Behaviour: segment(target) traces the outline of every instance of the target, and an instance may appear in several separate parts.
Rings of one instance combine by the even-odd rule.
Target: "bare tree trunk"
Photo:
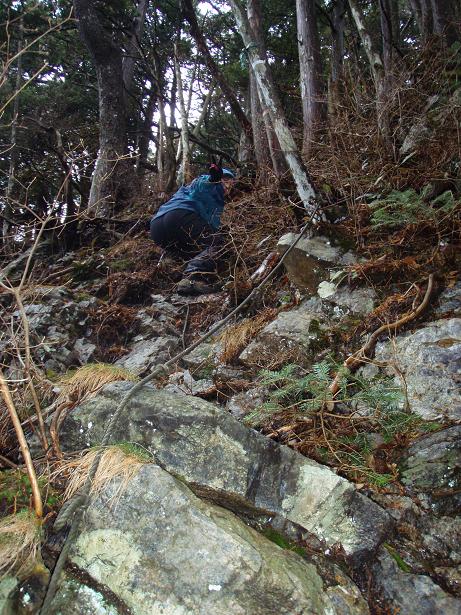
[[[433,15],[433,29],[434,33],[441,37],[446,44],[450,46],[461,39],[459,28],[455,25],[461,20],[459,2],[456,9],[453,0],[431,0],[431,3]]]
[[[356,0],[348,0],[352,15],[356,26],[369,63],[375,87],[376,95],[377,116],[378,128],[386,143],[389,135],[389,127],[387,110],[388,94],[386,87],[386,76],[384,64],[380,54],[375,48],[371,37],[365,25],[364,19]]]
[[[270,162],[276,176],[279,177],[285,173],[287,169],[286,163],[276,135],[267,109],[265,108],[258,91],[256,79],[252,77],[250,70],[250,88],[254,95],[252,99],[252,115],[253,137],[255,137],[255,131],[258,131],[258,144],[261,148],[265,148],[265,151],[259,153],[255,144],[255,155],[259,169],[264,169]],[[260,0],[247,0],[247,14],[248,20],[254,39],[259,47],[261,56],[265,61],[267,58],[264,39],[262,31],[262,14]],[[262,129],[265,133],[266,139],[263,138]]]
[[[10,231],[11,225],[10,221],[13,214],[12,201],[15,184],[15,176],[18,157],[17,140],[17,127],[19,111],[19,96],[15,95],[13,103],[13,110],[11,124],[11,134],[10,159],[7,185],[5,199],[4,215],[2,229],[1,242],[7,250],[11,243],[8,237]],[[17,55],[15,92],[19,92],[21,85],[23,72],[22,67],[22,50],[24,34],[23,21],[22,15],[19,24],[19,34],[17,46]]]
[[[238,161],[246,165],[250,165],[254,160],[253,142],[248,138],[247,134],[244,130],[240,130],[240,138],[238,152]],[[245,108],[245,112],[247,115],[249,110],[249,116],[253,119],[251,115],[251,98],[250,83],[248,82],[247,94],[245,98],[246,103]],[[249,71],[250,75],[251,77],[251,71]]]
[[[175,46],[175,67],[178,93],[178,97],[181,121],[181,137],[180,137],[182,153],[182,160],[179,171],[178,178],[178,183],[181,185],[190,181],[190,150],[189,139],[188,116],[185,103],[180,65],[178,55],[177,46]]]
[[[193,88],[195,81],[197,70],[198,58],[195,60],[193,70],[188,87],[187,104],[184,98],[185,114],[188,122],[192,103],[193,93]],[[178,139],[178,144],[176,152],[176,164],[180,163],[183,152],[182,142],[182,138]],[[190,143],[189,146],[190,158],[192,155],[193,147]]]
[[[148,5],[148,0],[139,0],[137,8],[137,14],[134,20],[132,34],[126,48],[126,54],[123,58],[122,62],[123,80],[125,91],[126,94],[131,91],[132,84],[134,73],[135,63],[139,56],[139,43],[143,35],[145,19]]]
[[[433,26],[432,13],[431,0],[420,0],[421,14],[421,32],[422,40],[423,44],[427,43],[431,36],[433,32]]]
[[[251,137],[251,124],[245,114],[235,94],[215,62],[212,57],[198,23],[195,11],[191,0],[181,0],[181,2],[185,18],[189,24],[190,28],[190,32],[196,43],[198,50],[203,56],[208,67],[212,75],[217,82],[228,102],[234,114],[242,129]]]
[[[392,27],[392,11],[391,0],[379,0],[380,10],[380,19],[383,51],[382,55],[385,77],[385,79],[389,85],[392,79],[393,65],[393,41],[394,35]]]
[[[316,210],[317,195],[302,161],[290,130],[267,64],[255,40],[244,9],[238,0],[229,0],[241,36],[247,51],[250,63],[255,75],[262,104],[268,109],[275,132],[296,186],[301,201],[309,214],[315,214]]]
[[[170,192],[173,188],[175,183],[175,172],[176,166],[175,155],[172,137],[172,132],[170,128],[167,124],[164,101],[159,97],[158,109],[159,107],[159,129],[158,134],[157,157],[158,170],[162,185],[162,189],[166,192]]]
[[[249,79],[250,101],[250,113],[252,125],[254,155],[257,167],[261,173],[271,165],[271,160],[268,140],[264,122],[263,114],[257,88],[256,77],[250,69]]]
[[[212,80],[209,90],[206,96],[198,119],[192,131],[192,136],[198,139],[200,137],[200,133],[201,127],[206,117],[208,110],[209,109],[216,84],[214,80]],[[195,143],[191,145],[191,156],[196,146]]]
[[[141,131],[138,142],[138,152],[137,171],[138,175],[144,175],[144,165],[147,161],[149,149],[149,145],[152,137],[152,124],[154,112],[158,97],[157,95],[158,91],[156,85],[152,85],[144,115],[144,120],[141,127]]]
[[[344,42],[345,20],[345,0],[336,0],[333,10],[332,19],[332,43],[331,66],[331,72],[329,82],[328,105],[328,111],[331,115],[336,114],[342,99],[344,80],[344,55],[345,51]]]
[[[422,20],[421,7],[420,0],[409,0],[410,9],[413,15],[417,25],[418,29],[421,35],[422,33]]]
[[[322,68],[319,39],[317,26],[315,0],[296,0],[297,29],[301,92],[303,115],[303,153],[308,156],[312,143],[316,138],[316,132],[321,128],[325,121],[325,111],[324,90],[322,76]]]
[[[126,200],[136,188],[134,170],[127,157],[126,113],[123,86],[122,61],[120,48],[102,26],[92,0],[74,0],[74,4],[80,35],[90,53],[96,70],[99,91],[100,147],[93,175],[89,199],[88,210],[102,216],[110,214],[112,207]]]
[[[400,21],[399,0],[390,0],[390,6],[392,29],[392,40],[395,47],[399,48],[401,43],[400,30]]]
[[[393,71],[394,53],[393,48],[392,11],[391,0],[379,0],[380,10],[380,20],[381,28],[383,53],[382,53],[384,68],[384,79],[382,85],[381,99],[379,102],[381,109],[381,120],[380,131],[386,141],[390,136],[389,115],[387,109],[389,103],[393,85]],[[390,150],[390,141],[387,144]]]
[[[68,157],[65,151],[62,140],[62,136],[59,130],[55,128],[54,133],[56,144],[56,152],[64,172],[62,187],[66,204],[66,214],[64,222],[64,232],[66,247],[71,248],[76,244],[78,223],[76,216],[76,205],[74,200],[72,171],[72,167],[68,161]]]
[[[165,192],[170,192],[173,188],[175,184],[176,166],[176,158],[174,148],[172,127],[168,127],[165,109],[165,100],[164,95],[165,89],[162,69],[158,55],[154,50],[154,68],[155,76],[159,89],[158,103],[159,117],[159,123],[157,149],[157,160],[158,170],[162,187]],[[170,107],[170,119],[174,120],[174,103],[176,96],[176,77],[174,76],[171,90]]]

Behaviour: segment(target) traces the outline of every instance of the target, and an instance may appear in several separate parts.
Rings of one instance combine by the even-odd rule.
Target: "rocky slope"
[[[152,458],[126,486],[116,477],[94,495],[71,553],[63,582],[53,603],[52,613],[270,614],[360,614],[364,613],[461,614],[461,516],[461,398],[460,394],[461,336],[461,282],[444,291],[421,320],[390,339],[380,338],[373,363],[361,369],[362,379],[387,378],[405,393],[398,415],[430,428],[410,431],[391,447],[376,430],[369,433],[369,453],[375,472],[383,455],[391,479],[380,487],[341,467],[330,467],[301,454],[295,441],[281,437],[284,426],[259,422],[259,433],[244,420],[270,397],[270,387],[261,385],[257,372],[281,356],[308,371],[331,351],[332,332],[354,327],[368,316],[378,302],[374,289],[333,284],[329,273],[355,261],[354,255],[333,246],[325,237],[301,242],[285,266],[300,297],[297,305],[279,310],[240,351],[231,365],[223,362],[223,340],[216,337],[185,357],[170,377],[145,386],[131,401],[111,434],[111,443],[131,442],[148,451]],[[89,315],[98,302],[85,286],[72,290],[60,286],[38,288],[25,307],[34,335],[47,341],[37,348],[38,358],[51,374],[101,358],[100,331]],[[182,349],[185,335],[180,326],[192,305],[221,305],[225,294],[189,300],[167,293],[152,295],[149,306],[132,310],[115,363],[141,376]],[[62,425],[59,439],[64,452],[81,450],[100,443],[108,421],[131,383],[119,382],[105,386],[97,395],[70,411]],[[352,412],[369,421],[373,411],[363,400],[354,404],[347,399],[334,421],[346,421]],[[5,603],[3,613],[18,612],[18,588]],[[11,579],[0,584],[4,595],[9,594]],[[279,243],[281,252],[294,239],[288,236]],[[50,563],[55,552],[50,542],[48,547]],[[313,418],[306,412],[305,425]]]

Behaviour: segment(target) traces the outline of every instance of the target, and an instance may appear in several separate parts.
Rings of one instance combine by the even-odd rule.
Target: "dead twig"
[[[33,496],[35,514],[38,518],[42,518],[43,514],[43,508],[41,496],[37,478],[27,442],[21,425],[20,420],[12,399],[8,386],[0,368],[0,390],[13,424],[26,467],[30,482]]]
[[[430,274],[428,280],[426,292],[422,301],[418,307],[409,313],[405,315],[396,321],[382,325],[371,334],[366,342],[360,349],[350,356],[344,361],[343,366],[350,371],[354,371],[365,362],[373,350],[380,335],[385,332],[396,331],[405,324],[413,320],[427,307],[433,288],[434,275]],[[329,388],[333,398],[338,392],[340,385],[340,374],[337,374],[334,379]],[[327,403],[330,406],[332,402]],[[332,410],[330,407],[327,409]]]

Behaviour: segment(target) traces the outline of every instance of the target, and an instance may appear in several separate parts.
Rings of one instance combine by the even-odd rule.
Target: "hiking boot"
[[[219,285],[208,282],[202,279],[199,279],[195,277],[188,277],[182,279],[178,284],[176,290],[178,294],[183,295],[195,296],[197,295],[208,294],[216,292],[220,289]]]

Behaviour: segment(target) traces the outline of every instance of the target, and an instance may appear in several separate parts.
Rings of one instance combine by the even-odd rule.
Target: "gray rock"
[[[401,158],[402,158],[417,150],[421,146],[433,135],[433,130],[430,126],[427,118],[423,118],[416,124],[412,125],[401,146],[399,152]]]
[[[438,300],[438,305],[435,313],[437,318],[442,318],[448,316],[452,316],[461,317],[461,281],[458,281],[453,287],[445,289],[441,294]]]
[[[332,326],[345,322],[351,317],[364,316],[373,309],[375,295],[373,290],[368,288],[353,290],[346,288],[340,288],[332,296],[325,299],[318,297],[312,297],[304,301],[297,308],[280,312],[277,317],[264,328],[239,356],[239,360],[245,365],[270,366],[274,360],[281,362],[296,362],[308,367],[315,359],[315,353],[331,345],[328,334]]]
[[[461,88],[457,88],[453,93],[448,100],[444,97],[434,96],[429,98],[422,115],[410,128],[399,151],[401,157],[420,150],[423,146],[428,147],[430,139],[434,136],[436,127],[442,125],[455,110],[459,108],[461,101]]]
[[[179,348],[180,344],[179,339],[172,336],[166,336],[164,337],[159,337],[147,340],[140,340],[133,345],[129,353],[116,361],[115,364],[125,368],[142,377],[155,366],[164,363],[173,356]]]
[[[429,577],[422,575],[417,575],[402,571],[394,560],[387,552],[383,552],[373,566],[372,571],[375,589],[380,598],[380,605],[385,607],[390,612],[408,615],[461,615],[461,601],[449,595]]]
[[[89,362],[94,355],[96,348],[94,344],[87,342],[84,338],[80,338],[75,341],[73,348],[74,355],[76,359],[80,364],[80,365],[84,365]]]
[[[326,304],[331,303],[338,308],[342,308],[342,312],[337,308],[333,315],[340,316],[351,314],[364,316],[370,313],[374,308],[376,297],[375,291],[371,288],[360,288],[353,290],[347,287],[338,287],[334,294],[328,297],[325,301]]]
[[[454,567],[445,567],[441,566],[434,569],[434,573],[440,581],[450,591],[459,598],[461,598],[461,566]]]
[[[107,587],[101,588],[91,587],[80,582],[66,574],[59,587],[59,590],[53,601],[50,613],[58,615],[131,615],[132,611],[128,610],[125,604],[112,592]],[[91,580],[87,581],[93,585],[97,585]]]
[[[253,615],[280,614],[366,615],[368,609],[357,587],[336,567],[330,566],[329,575],[324,577],[323,567],[292,552],[280,548],[247,526],[230,512],[200,500],[183,484],[154,464],[142,468],[115,504],[113,499],[120,482],[112,481],[90,505],[80,534],[70,554],[71,562],[94,581],[98,591],[75,583],[72,591],[70,580],[56,596],[50,615],[87,613],[89,598],[96,613],[121,613],[124,606],[137,615],[161,614],[166,615],[242,615],[249,612]]]
[[[453,566],[461,564],[461,517],[444,517],[438,518],[428,515],[424,515],[418,524],[418,529],[421,537],[422,551],[425,560],[429,560],[432,565],[446,565],[450,562]]]
[[[370,554],[382,540],[390,525],[390,518],[381,508],[358,492],[352,484],[329,469],[245,427],[225,411],[201,399],[154,390],[146,386],[134,398],[113,431],[111,442],[127,441],[137,442],[151,451],[162,467],[188,484],[198,494],[240,513],[265,520],[270,517],[284,520],[318,539],[327,547],[339,546],[352,561]],[[76,409],[68,416],[61,429],[61,443],[68,451],[96,444],[101,441],[104,428],[124,392],[131,386],[127,383],[118,383],[105,387],[99,395]]]
[[[451,514],[458,513],[461,508],[461,426],[457,425],[420,439],[411,445],[408,450],[408,455],[401,465],[401,481],[429,507],[438,514]]]
[[[11,605],[9,597],[15,590],[19,583],[19,579],[11,575],[7,575],[0,579],[0,615],[13,615],[11,612]]]
[[[217,344],[212,342],[205,342],[183,357],[182,361],[187,368],[191,371],[194,377],[209,377],[219,362],[218,357],[219,352],[221,351]]]
[[[47,368],[57,372],[62,372],[73,366],[84,363],[92,356],[95,346],[86,343],[85,338],[89,335],[88,324],[88,311],[96,305],[96,299],[92,298],[80,302],[75,300],[79,293],[70,291],[65,287],[57,287],[44,286],[31,288],[24,298],[24,310],[29,322],[32,342],[32,351],[34,358],[38,364],[44,364]],[[12,313],[13,320],[20,321],[20,315],[17,310]]]
[[[317,236],[312,238],[302,238],[286,258],[284,264],[289,278],[295,285],[312,293],[316,292],[318,285],[321,281],[328,278],[327,272],[334,266],[350,264],[357,260],[353,254],[342,249],[338,246],[334,246],[331,240],[322,236]],[[298,236],[292,232],[281,237],[277,245],[278,252],[282,254],[292,245]]]
[[[277,317],[264,328],[239,356],[239,360],[246,365],[271,365],[272,361],[286,358],[286,362],[296,362],[307,364],[312,361],[315,352],[320,346],[325,345],[325,337],[330,323],[322,308],[323,304],[321,299],[315,297],[303,302],[297,309],[280,312]]]
[[[169,384],[164,387],[164,390],[179,393],[185,395],[205,395],[216,390],[213,381],[209,379],[200,379],[198,380],[194,379],[189,371],[187,370],[181,372],[176,372],[169,377]]]
[[[226,408],[234,418],[239,419],[243,418],[252,412],[258,407],[262,405],[266,399],[267,395],[267,390],[260,387],[245,392],[239,393],[231,397],[226,404]]]
[[[161,302],[152,306],[152,307],[139,310],[136,315],[136,329],[139,335],[144,338],[151,338],[155,336],[162,336],[168,334],[180,337],[180,332],[175,325],[175,320],[178,315],[178,310],[170,304],[166,302]]]
[[[387,371],[395,377],[400,386],[406,387],[410,409],[425,419],[461,419],[461,318],[454,318],[430,323],[416,332],[397,336],[393,342],[379,344],[376,349],[375,361],[388,363]]]
[[[213,378],[215,382],[226,383],[237,380],[245,380],[248,374],[244,369],[233,366],[229,366],[220,364],[213,370]]]

